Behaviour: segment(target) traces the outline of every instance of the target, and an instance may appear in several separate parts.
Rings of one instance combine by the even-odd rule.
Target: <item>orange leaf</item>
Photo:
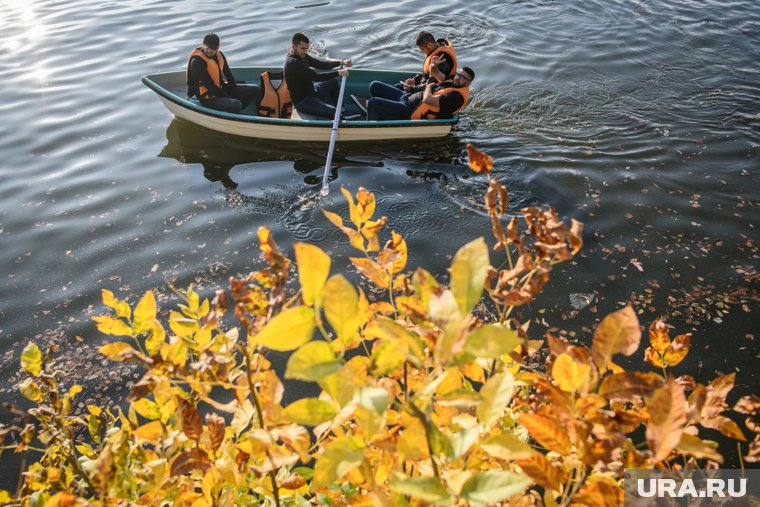
[[[628,305],[622,309],[606,316],[594,332],[592,344],[592,353],[595,363],[600,370],[605,369],[614,354],[621,353],[627,356],[631,355],[638,349],[641,337],[641,332],[639,328],[639,322],[635,312],[631,306]]]
[[[375,209],[375,195],[364,188],[360,187],[356,195],[357,203],[356,212],[361,223],[368,221],[374,213]]]
[[[670,344],[669,329],[663,320],[658,319],[651,323],[649,330],[649,340],[653,349],[660,354],[664,354]]]
[[[370,259],[366,258],[350,258],[355,267],[366,277],[373,283],[380,288],[385,289],[389,288],[390,279],[388,273],[383,270],[377,263]]]
[[[180,408],[182,421],[182,430],[188,437],[194,440],[199,440],[202,432],[202,424],[200,415],[194,403],[188,401],[178,396],[175,401]]]
[[[604,478],[600,478],[592,482],[590,480],[572,499],[574,505],[584,505],[590,507],[610,507],[623,505],[624,495],[622,489],[616,485],[612,479]]]
[[[163,431],[163,427],[160,421],[153,421],[135,429],[131,432],[133,436],[154,444],[158,442]]]
[[[522,469],[527,474],[539,485],[545,488],[560,491],[561,485],[564,475],[562,471],[548,461],[544,455],[536,451],[531,458],[519,460],[515,461]]]
[[[611,400],[628,401],[632,402],[639,398],[651,395],[653,391],[663,385],[664,380],[660,375],[650,372],[625,372],[606,376],[602,382],[599,389],[599,394]]]
[[[646,401],[646,407],[649,413],[649,420],[647,424],[646,437],[648,446],[652,452],[655,461],[663,461],[679,443],[687,420],[687,407],[686,398],[682,387],[676,383],[673,378],[669,378],[664,386],[655,391]]]
[[[212,449],[216,451],[220,448],[225,436],[225,419],[216,414],[207,414],[205,418],[210,437]]]
[[[478,173],[484,172],[488,175],[493,167],[493,158],[487,155],[473,146],[472,144],[467,144],[466,148],[467,148],[469,159],[468,166],[474,171]]]
[[[542,415],[537,414],[523,413],[518,422],[527,429],[531,437],[541,445],[547,449],[566,455],[570,453],[571,447],[569,436],[563,427],[555,419]]]

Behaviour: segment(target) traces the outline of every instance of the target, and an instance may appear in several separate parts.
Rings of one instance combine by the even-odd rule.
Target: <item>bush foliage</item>
[[[229,290],[218,290],[211,301],[190,288],[180,292],[183,302],[161,322],[152,290],[133,306],[104,289],[101,298],[109,313],[94,318],[99,331],[115,338],[99,350],[112,361],[137,361],[145,371],[120,409],[113,411],[89,404],[84,411],[75,409],[79,384],[66,389],[61,384],[72,381],[57,369],[53,349],[43,352],[32,342],[22,351],[21,368],[29,375],[18,388],[35,406],[26,412],[16,408],[22,423],[1,428],[7,450],[36,453],[16,494],[0,493],[1,500],[32,506],[172,505],[190,507],[246,505],[306,506],[311,505],[621,505],[624,468],[712,468],[723,461],[716,444],[699,436],[705,427],[744,442],[743,430],[724,414],[735,375],[722,375],[707,385],[668,374],[689,352],[690,334],[671,337],[663,321],[651,322],[644,358],[654,371],[627,371],[614,363],[616,355],[632,356],[639,351],[643,331],[630,305],[603,318],[585,347],[546,333],[543,340],[529,339],[529,327],[512,317],[513,310],[532,301],[549,280],[553,265],[572,259],[582,246],[582,223],[564,223],[553,209],[527,208],[507,220],[507,191],[491,173],[491,158],[469,146],[471,168],[486,175],[490,183],[484,199],[495,241],[492,253],[482,237],[463,246],[452,259],[448,286],[422,268],[407,273],[407,243],[395,230],[381,243],[385,218],[375,218],[375,195],[361,188],[355,196],[344,189],[350,221],[325,210],[326,217],[345,233],[359,255],[349,259],[371,287],[370,297],[341,274],[330,275],[331,258],[318,247],[304,243],[294,244],[295,270],[264,227],[257,232],[266,267],[243,278],[231,278]],[[321,394],[282,406],[284,386],[280,377],[318,384]],[[734,409],[749,416],[747,427],[757,430],[758,397],[743,397]],[[290,353],[284,373],[275,371],[267,356],[270,350]],[[757,460],[759,444],[756,436],[746,460]],[[230,328],[225,317],[231,309],[238,324]]]

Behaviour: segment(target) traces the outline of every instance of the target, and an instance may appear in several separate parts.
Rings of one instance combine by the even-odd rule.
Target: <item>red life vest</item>
[[[217,87],[221,88],[225,82],[223,76],[223,69],[225,65],[225,58],[221,52],[218,51],[214,59],[208,58],[201,48],[195,48],[190,54],[187,65],[186,76],[188,88],[188,96],[191,97],[195,95],[202,99],[210,99],[215,97],[212,92],[204,86],[195,78],[191,83],[190,68],[190,61],[197,56],[204,60],[206,64],[207,71],[212,80]]]
[[[435,106],[425,103],[424,99],[414,110],[411,115],[411,119],[437,119],[440,112],[440,106]],[[436,90],[431,94],[434,96],[440,96],[454,92],[458,93],[463,97],[463,102],[461,106],[451,113],[452,116],[462,109],[468,102],[470,94],[469,90],[469,86],[458,88],[452,86],[448,83],[441,83],[439,86],[446,84],[450,85]]]
[[[452,79],[457,69],[457,56],[452,44],[448,39],[440,39],[437,41],[440,46],[426,56],[423,65],[423,73],[433,79],[430,75],[430,67],[432,58],[443,53],[448,54],[452,60],[452,66],[449,74],[445,76],[445,80]]]
[[[261,116],[279,118],[290,118],[292,112],[293,106],[289,91],[282,72],[273,72],[265,71],[260,76],[262,95],[258,108],[258,115]],[[281,81],[280,85],[275,88],[271,81],[272,79]]]

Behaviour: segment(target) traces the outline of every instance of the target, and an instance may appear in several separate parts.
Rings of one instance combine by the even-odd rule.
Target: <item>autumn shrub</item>
[[[507,190],[490,174],[492,160],[470,146],[470,167],[489,178],[485,201],[495,242],[491,250],[482,237],[463,246],[452,258],[447,285],[422,268],[407,272],[407,242],[395,231],[382,243],[385,218],[375,218],[375,196],[362,188],[354,197],[345,188],[349,221],[325,210],[326,217],[345,233],[358,255],[349,260],[371,287],[370,297],[340,273],[330,276],[331,258],[315,245],[295,243],[294,263],[277,247],[267,227],[257,232],[266,267],[243,278],[234,278],[209,301],[190,288],[179,293],[183,301],[161,322],[152,290],[133,305],[103,289],[102,302],[110,311],[94,318],[99,331],[115,338],[99,349],[110,360],[138,362],[145,372],[116,411],[91,405],[75,410],[79,388],[57,368],[53,348],[44,353],[32,342],[24,349],[20,364],[28,376],[18,387],[35,408],[18,412],[20,424],[3,427],[4,448],[34,455],[15,496],[3,491],[0,498],[26,506],[110,505],[171,505],[192,507],[246,505],[619,505],[622,501],[622,479],[625,468],[710,468],[723,462],[715,444],[699,435],[706,427],[743,442],[742,429],[724,414],[735,375],[723,375],[706,385],[668,373],[690,350],[690,334],[671,337],[664,321],[651,322],[644,358],[652,367],[638,372],[615,365],[615,355],[631,356],[640,351],[641,324],[630,306],[604,317],[585,347],[550,334],[530,340],[532,329],[512,316],[513,310],[534,300],[548,282],[554,265],[571,259],[581,249],[582,223],[564,223],[553,209],[524,208],[518,216],[507,217]],[[321,393],[283,406],[283,378],[316,383]],[[734,409],[749,416],[747,426],[756,432],[757,396],[747,396]],[[268,351],[290,352],[284,372],[273,369]],[[746,460],[757,460],[758,439],[756,435]]]

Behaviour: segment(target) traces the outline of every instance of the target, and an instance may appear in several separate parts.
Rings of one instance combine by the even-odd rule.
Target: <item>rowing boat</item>
[[[296,112],[288,119],[262,117],[256,115],[256,104],[251,104],[239,113],[230,113],[203,107],[196,98],[188,99],[185,71],[150,74],[142,77],[142,82],[157,94],[169,111],[176,117],[215,131],[246,137],[277,140],[318,141],[329,141],[333,120],[301,119]],[[413,139],[442,137],[448,135],[452,127],[460,119],[457,115],[450,119],[377,121],[351,120],[341,122],[336,141],[370,141],[394,139]],[[385,70],[365,70],[351,69],[346,88],[346,93],[366,97],[369,85],[374,79],[392,84],[412,76],[409,72]],[[281,69],[266,67],[232,68],[234,76],[242,82],[259,84],[259,75],[264,71],[281,72]],[[350,101],[343,101],[348,115],[359,112],[356,106]]]

